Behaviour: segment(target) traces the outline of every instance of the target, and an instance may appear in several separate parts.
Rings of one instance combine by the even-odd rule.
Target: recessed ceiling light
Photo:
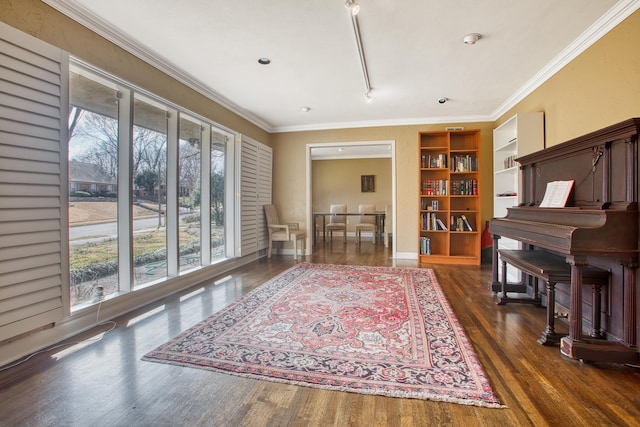
[[[258,63],[263,65],[267,65],[271,63],[271,60],[269,58],[263,57],[258,59]]]
[[[301,108],[301,111],[306,113],[307,112],[308,112],[312,109],[310,108],[311,107],[305,106]]]

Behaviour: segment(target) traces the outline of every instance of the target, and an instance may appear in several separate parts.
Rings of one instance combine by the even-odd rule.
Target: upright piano
[[[640,131],[640,118],[633,118],[525,156],[518,158],[522,180],[520,205],[508,209],[507,216],[490,220],[489,230],[493,237],[493,258],[492,289],[498,290],[498,241],[502,236],[520,241],[524,250],[544,250],[563,256],[571,268],[571,283],[557,285],[556,301],[559,306],[568,308],[569,335],[561,339],[561,352],[568,357],[582,360],[637,364],[640,360],[638,349],[640,278],[637,273],[639,248],[638,183],[638,138]],[[583,323],[594,323],[587,306],[591,302],[589,290],[582,286],[582,269],[586,264],[610,270],[610,284],[603,290],[604,300],[599,314],[603,334],[601,339],[590,339],[582,330]],[[548,182],[574,180],[573,190],[565,207],[559,208],[540,207]]]

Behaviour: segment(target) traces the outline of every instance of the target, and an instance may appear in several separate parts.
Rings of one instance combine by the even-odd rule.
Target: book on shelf
[[[545,193],[542,201],[539,206],[540,207],[557,208],[565,206],[574,184],[574,180],[568,180],[566,181],[554,181],[547,183]]]
[[[473,231],[473,229],[470,224],[465,215],[461,215],[461,218],[464,224],[468,231]]]
[[[422,214],[422,229],[426,231],[437,231],[441,230],[444,231],[448,230],[446,226],[442,220],[438,218],[435,212],[430,211]]]
[[[428,168],[432,169],[447,168],[447,154],[443,153],[438,154],[422,154],[421,159],[421,168]]]
[[[426,255],[432,254],[431,253],[431,243],[429,238],[427,237],[421,236],[420,239],[420,253]]]
[[[453,180],[451,184],[451,195],[478,195],[477,179],[463,179],[461,180]]]
[[[452,231],[474,231],[473,228],[465,215],[455,216],[451,214],[450,222],[450,226]]]
[[[442,196],[447,195],[448,180],[436,179],[425,179],[422,183],[422,195],[429,195]]]
[[[461,172],[478,171],[478,164],[477,157],[469,155],[458,155],[451,157],[449,166],[451,172]]]
[[[505,158],[503,162],[504,164],[504,169],[509,169],[515,166],[516,166],[516,160],[517,156],[515,155],[510,155]]]

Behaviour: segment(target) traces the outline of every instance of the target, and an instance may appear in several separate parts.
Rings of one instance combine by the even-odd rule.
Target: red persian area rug
[[[144,360],[205,369],[253,378],[327,389],[367,394],[440,401],[494,408],[503,408],[488,381],[467,337],[451,309],[437,281],[433,270],[416,268],[373,267],[300,263],[270,280],[227,307],[144,356]]]

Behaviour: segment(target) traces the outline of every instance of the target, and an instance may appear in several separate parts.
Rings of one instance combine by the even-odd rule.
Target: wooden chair
[[[376,233],[377,229],[376,224],[376,215],[360,215],[359,223],[355,225],[356,237],[356,244],[359,245],[360,244],[361,234],[362,231],[371,231],[373,236],[372,240],[375,245],[376,241]],[[375,213],[375,205],[371,204],[360,204],[358,212],[362,214],[364,213],[368,213],[372,214]]]
[[[392,220],[392,205],[388,203],[385,207],[384,228],[383,233],[384,231],[384,246],[387,247],[389,246],[389,238],[392,233],[393,224]]]
[[[282,223],[279,218],[275,205],[271,204],[267,205],[264,205],[264,209],[268,230],[269,239],[268,250],[268,258],[271,258],[273,245],[273,242],[293,242],[294,260],[297,260],[297,243],[299,239],[302,243],[301,250],[302,255],[304,255],[305,232],[299,229],[299,225],[296,223]]]
[[[345,245],[347,241],[346,230],[346,215],[340,215],[338,214],[347,212],[347,204],[339,204],[337,205],[331,205],[330,210],[331,214],[329,222],[326,226],[326,231],[328,231],[332,242],[333,231],[343,231],[343,242]]]

